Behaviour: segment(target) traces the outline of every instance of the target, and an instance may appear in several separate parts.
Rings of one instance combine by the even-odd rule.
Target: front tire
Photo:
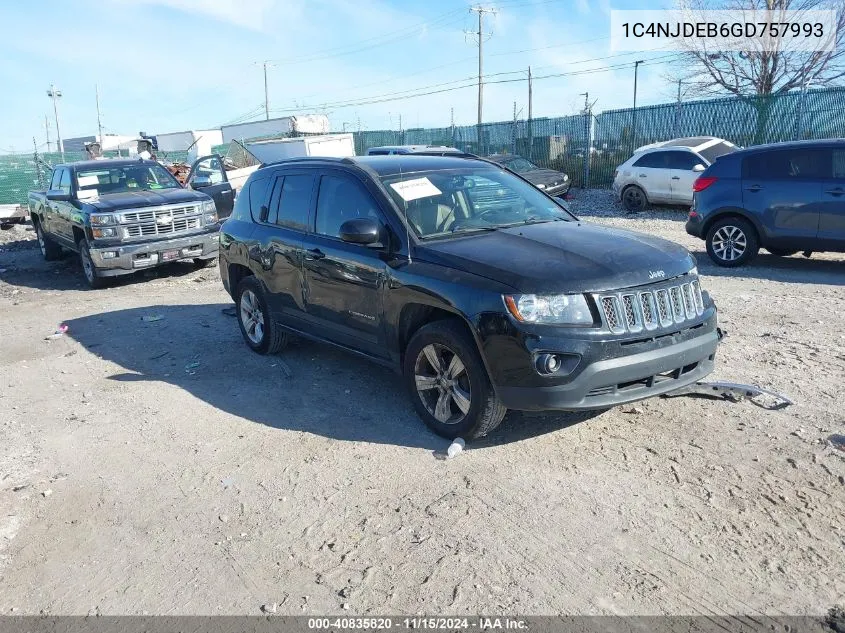
[[[459,437],[470,439],[485,436],[499,425],[507,411],[494,392],[476,345],[460,322],[453,320],[442,320],[423,326],[414,335],[406,348],[404,362],[404,380],[417,413],[434,432],[449,439]]]
[[[759,250],[759,243],[756,231],[748,221],[741,218],[730,217],[715,222],[710,228],[707,234],[706,241],[707,252],[710,257],[717,265],[730,268],[742,266],[750,262],[757,254]]]
[[[95,289],[99,289],[105,287],[107,280],[99,276],[98,270],[95,266],[91,257],[89,247],[87,240],[83,237],[79,241],[77,245],[84,276],[90,288]]]
[[[42,228],[40,221],[36,221],[35,228],[38,242],[42,255],[46,261],[55,261],[61,258],[63,253],[61,246],[48,237],[47,237]]]
[[[268,308],[262,285],[254,276],[248,276],[239,283],[236,293],[236,312],[240,328],[245,341],[252,350],[262,355],[278,353],[287,344],[288,336],[279,325],[274,322]]]

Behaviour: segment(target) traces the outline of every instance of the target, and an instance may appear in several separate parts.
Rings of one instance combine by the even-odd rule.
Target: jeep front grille
[[[119,216],[123,237],[127,239],[154,237],[160,235],[173,235],[198,229],[202,227],[201,205],[173,205],[120,212]]]
[[[654,289],[623,291],[616,293],[594,295],[601,310],[602,320],[612,333],[634,333],[671,327],[696,318],[705,312],[699,281],[695,279],[688,281],[681,282]]]

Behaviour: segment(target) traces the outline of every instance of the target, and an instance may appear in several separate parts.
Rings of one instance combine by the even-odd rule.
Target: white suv
[[[693,183],[700,173],[720,156],[740,149],[728,141],[714,137],[690,137],[655,143],[638,148],[631,157],[616,169],[612,190],[628,211],[634,212],[643,210],[649,203],[662,203],[688,206],[692,204]]]

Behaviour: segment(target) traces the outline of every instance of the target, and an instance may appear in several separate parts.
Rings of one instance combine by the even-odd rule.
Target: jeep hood
[[[421,244],[414,250],[417,258],[505,283],[519,293],[571,293],[613,290],[653,283],[687,273],[695,264],[694,257],[683,247],[670,241],[634,232],[573,221],[569,222],[552,222],[514,227],[482,233],[476,233]]]

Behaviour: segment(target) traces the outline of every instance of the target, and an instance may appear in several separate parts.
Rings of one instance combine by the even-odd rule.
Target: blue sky
[[[95,84],[99,86],[104,131],[124,134],[157,133],[214,127],[247,117],[263,118],[263,78],[260,60],[273,60],[268,75],[271,116],[325,111],[335,129],[357,129],[359,118],[362,129],[398,129],[401,113],[403,128],[449,125],[451,107],[457,124],[473,124],[476,118],[476,90],[472,87],[407,99],[342,107],[342,103],[386,99],[404,91],[434,91],[470,84],[477,71],[477,49],[474,39],[463,32],[478,28],[468,0],[41,0],[37,3],[4,1],[0,7],[0,85],[4,96],[0,124],[0,152],[31,150],[33,134],[41,146],[45,142],[44,115],[49,114],[52,140],[55,136],[51,102],[45,93],[52,81],[64,93],[60,103],[61,131],[64,138],[96,133]],[[658,54],[612,55],[608,36],[610,0],[497,0],[483,3],[499,11],[486,19],[485,72],[491,81],[524,77],[521,73],[531,64],[535,76],[596,69],[590,73],[534,81],[534,116],[570,115],[582,107],[585,90],[600,110],[632,105],[633,60],[655,58]],[[522,81],[486,86],[484,117],[487,121],[511,119],[514,100],[523,117],[527,109],[527,84]],[[665,79],[668,67],[656,63],[640,67],[638,103],[646,104],[672,100],[672,89]],[[663,8],[653,0],[613,1],[613,8]]]

